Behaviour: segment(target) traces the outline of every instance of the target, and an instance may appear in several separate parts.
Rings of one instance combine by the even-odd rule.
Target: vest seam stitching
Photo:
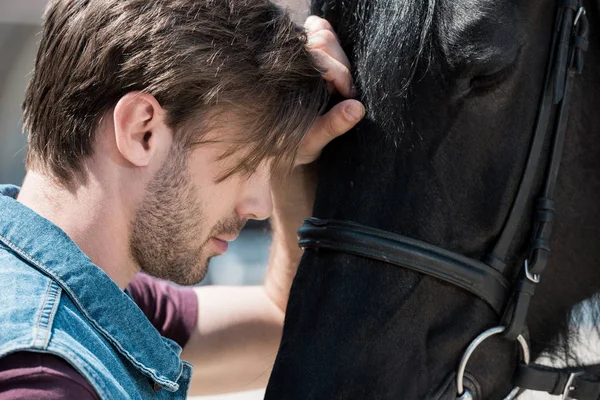
[[[51,283],[55,288],[54,294],[55,292],[54,298],[53,296],[54,301],[52,309],[48,318],[48,329],[46,329],[45,347],[47,347],[49,343],[51,334],[51,326],[53,326],[53,320],[56,313],[58,309],[58,306],[60,302],[58,298],[61,295],[62,291],[61,287],[55,282],[51,280]]]
[[[42,329],[40,325],[41,325],[41,321],[44,313],[44,309],[48,300],[49,295],[52,284],[51,280],[47,286],[47,289],[42,302],[36,325],[34,328],[33,338],[32,339],[31,346],[35,348],[38,347],[37,344],[38,340],[39,332]]]

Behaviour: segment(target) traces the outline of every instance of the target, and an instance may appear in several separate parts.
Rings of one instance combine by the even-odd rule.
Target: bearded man
[[[300,256],[295,231],[311,211],[314,193],[313,163],[326,143],[353,127],[365,114],[360,102],[347,99],[323,114],[331,90],[349,98],[355,96],[348,62],[329,24],[316,17],[308,18],[305,30],[296,26],[282,10],[266,0],[52,0],[47,7],[35,68],[24,99],[24,125],[28,132],[27,174],[21,188],[0,185],[0,399],[107,399],[186,398],[189,393],[200,394],[264,387],[279,344],[289,290]],[[264,286],[240,288],[213,287],[184,288],[168,284],[192,285],[204,279],[210,257],[224,253],[248,220],[270,218],[273,230],[271,254]]]

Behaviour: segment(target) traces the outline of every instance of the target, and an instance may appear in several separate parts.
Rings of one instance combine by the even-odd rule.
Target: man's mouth
[[[234,241],[238,237],[239,233],[235,233],[231,234],[223,234],[213,237],[221,241],[228,242]]]
[[[228,247],[228,242],[229,241],[220,239],[221,238],[211,237],[211,242],[216,249],[219,254],[223,254],[227,251]]]

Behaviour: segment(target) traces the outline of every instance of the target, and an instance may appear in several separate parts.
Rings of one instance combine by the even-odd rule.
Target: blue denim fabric
[[[186,399],[193,366],[180,360],[181,346],[161,336],[129,296],[116,285],[100,268],[95,265],[60,228],[15,200],[19,190],[17,186],[0,185],[0,358],[16,351],[28,351],[50,353],[62,357],[90,382],[102,399]]]

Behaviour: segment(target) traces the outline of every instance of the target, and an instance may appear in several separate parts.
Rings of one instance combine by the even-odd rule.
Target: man
[[[314,183],[311,164],[329,141],[350,129],[364,116],[364,107],[355,100],[344,100],[321,117],[328,87],[346,97],[354,96],[348,62],[327,22],[312,16],[306,23],[308,38],[280,9],[265,0],[156,0],[54,0],[48,5],[36,66],[24,101],[24,120],[28,135],[27,174],[22,187],[1,186],[0,203],[0,399],[117,398],[186,398],[189,383],[197,394],[264,387],[279,344],[288,293],[301,254],[296,245],[296,228],[311,211]],[[271,218],[274,235],[270,260],[264,287],[181,289],[138,272],[189,286],[204,278],[209,258],[223,253],[247,220]]]

